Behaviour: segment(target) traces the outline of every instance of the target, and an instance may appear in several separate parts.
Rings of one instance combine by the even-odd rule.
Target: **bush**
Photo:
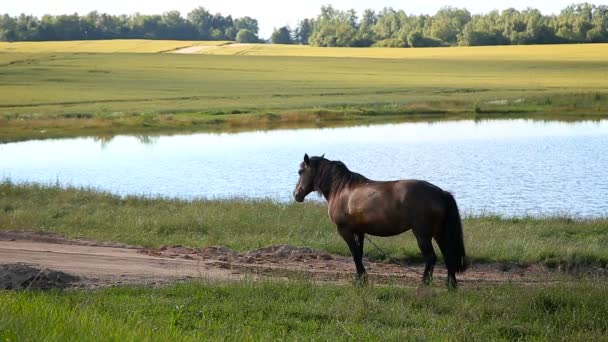
[[[254,43],[258,41],[258,39],[256,35],[251,31],[247,29],[242,29],[240,30],[239,30],[236,36],[236,41],[240,43]]]
[[[372,45],[375,47],[396,47],[394,48],[403,47],[408,47],[408,44],[400,39],[396,38],[389,38],[391,39],[387,39],[381,40]]]

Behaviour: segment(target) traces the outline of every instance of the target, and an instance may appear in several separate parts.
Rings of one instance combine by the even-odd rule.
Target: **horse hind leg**
[[[447,241],[443,238],[436,238],[435,239],[440,249],[445,261],[448,275],[447,278],[447,283],[448,289],[453,290],[457,289],[458,285],[456,277],[456,272],[453,268],[452,264],[448,259]]]
[[[422,282],[427,285],[430,285],[432,281],[434,268],[436,261],[437,257],[432,244],[432,240],[430,237],[426,237],[416,236],[417,241],[423,257],[425,261],[425,267]]]

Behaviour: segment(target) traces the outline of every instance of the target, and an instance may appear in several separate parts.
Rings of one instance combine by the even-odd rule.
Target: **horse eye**
[[[300,169],[298,172],[299,175],[301,175],[303,171],[303,170]]]

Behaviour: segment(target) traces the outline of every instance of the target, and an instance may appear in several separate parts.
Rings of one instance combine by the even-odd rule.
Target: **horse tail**
[[[463,234],[462,223],[457,204],[452,194],[448,192],[444,192],[446,208],[447,210],[445,222],[444,239],[445,248],[441,252],[445,251],[444,257],[448,271],[452,271],[457,273],[464,272],[469,265],[469,261],[466,256],[463,238]]]

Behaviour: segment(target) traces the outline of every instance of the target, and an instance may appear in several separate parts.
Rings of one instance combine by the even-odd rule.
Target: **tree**
[[[315,21],[314,29],[309,39],[309,44],[316,46],[328,47],[335,46],[351,46],[358,28],[356,14],[354,10],[346,11],[340,11],[335,9],[330,5],[321,7],[321,13]]]
[[[462,33],[464,27],[471,19],[470,13],[465,9],[461,9],[449,7],[444,7],[438,11],[431,21],[430,33],[432,37],[439,41],[452,45],[456,45],[458,40],[457,41],[458,35]]]
[[[385,40],[393,38],[397,38],[397,34],[401,28],[401,17],[400,13],[391,8],[385,8],[377,15],[376,23],[373,27],[374,34],[378,40]]]
[[[407,15],[404,11],[385,8],[377,13],[372,10],[365,10],[359,18],[354,10],[338,10],[331,6],[322,6],[320,14],[314,19],[303,19],[292,32],[289,28],[279,28],[274,35],[273,42],[308,44],[319,46],[384,46],[397,47],[420,46],[533,44],[608,42],[608,5],[596,6],[585,2],[565,7],[558,15],[543,15],[539,10],[530,8],[520,11],[511,8],[500,12],[494,11],[481,15],[472,15],[465,9],[444,7],[434,15]],[[244,30],[240,37],[242,41],[257,41],[258,21],[248,16],[233,19],[231,15],[212,14],[203,7],[194,8],[184,19],[176,10],[157,15],[111,15],[94,11],[82,16],[73,15],[45,15],[40,18],[23,14],[18,16],[0,15],[0,40],[11,41],[137,38],[152,39],[234,40]]]
[[[295,42],[299,44],[308,45],[308,41],[312,32],[314,28],[314,19],[305,19],[298,22],[294,34],[294,38]]]
[[[255,35],[257,36],[259,31],[258,22],[257,20],[247,16],[244,17],[235,19],[234,23],[234,27],[235,27],[237,31],[242,29],[246,29],[250,31]]]
[[[288,27],[284,26],[278,29],[275,28],[271,36],[271,42],[274,44],[293,44],[292,34],[290,29]]]
[[[61,15],[53,17],[53,21],[52,23],[55,33],[55,37],[59,40],[74,40],[83,39],[83,35],[80,26],[80,19],[76,13],[72,15]],[[22,30],[28,36],[21,40],[35,40],[29,35],[33,34],[33,30]],[[21,15],[19,20],[18,25],[25,16]],[[27,20],[29,24],[32,21]]]
[[[3,41],[10,41],[8,42],[14,41],[18,39],[17,32],[16,23],[15,19],[6,14],[1,16],[0,17],[0,40]]]
[[[131,33],[134,38],[155,39],[165,38],[167,37],[163,37],[163,33],[166,29],[166,27],[163,23],[161,15],[142,15],[137,13],[130,19]]]
[[[187,18],[190,23],[194,28],[196,32],[196,38],[202,40],[207,40],[211,38],[211,31],[213,27],[213,16],[206,9],[202,7],[198,7],[190,12],[187,16]]]
[[[309,39],[313,31],[314,25],[314,19],[303,19],[305,20],[299,21],[294,33],[295,41],[300,44],[309,45]]]
[[[500,24],[500,15],[498,11],[493,11],[484,16],[478,15],[472,17],[472,18],[465,26],[462,33],[458,37],[458,44],[462,46],[498,45],[505,45],[511,43],[503,34],[503,30]]]
[[[412,47],[434,47],[441,46],[441,41],[428,37],[424,36],[423,32],[417,31],[413,31],[415,32],[411,32],[408,36],[408,45]]]
[[[247,29],[240,29],[236,35],[236,41],[240,43],[254,43],[258,41],[258,39],[256,35],[251,31]]]
[[[192,26],[188,21],[181,16],[180,12],[176,11],[170,11],[164,13],[161,18],[162,26],[162,31],[158,36],[165,39],[195,39],[196,35]]]
[[[592,21],[593,28],[587,31],[587,41],[592,42],[608,42],[608,6],[598,6],[594,11]]]
[[[374,24],[376,25],[378,18],[373,10],[366,9],[363,14],[360,22],[359,27],[352,44],[353,46],[364,47],[370,46],[377,40],[373,31]]]
[[[233,26],[229,26],[231,27],[226,28],[224,32],[224,35],[227,40],[235,40],[236,34],[238,33],[237,29]]]
[[[28,15],[22,14],[14,20],[14,33],[16,37],[15,41],[16,40],[25,41],[31,41],[38,40],[39,34],[39,20],[35,17]],[[76,30],[78,30],[78,25],[76,25]]]

